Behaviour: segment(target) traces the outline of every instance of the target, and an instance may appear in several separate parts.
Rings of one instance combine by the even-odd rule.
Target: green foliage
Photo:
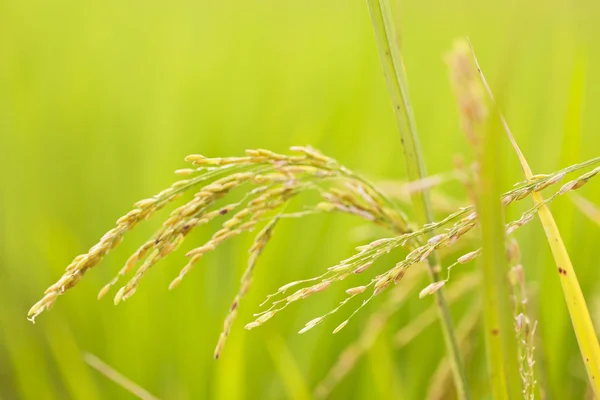
[[[135,200],[149,196],[168,185],[183,156],[196,151],[208,155],[241,154],[245,148],[267,147],[281,152],[293,144],[309,143],[354,169],[375,178],[401,178],[399,143],[365,5],[341,1],[285,3],[129,2],[109,1],[95,4],[67,1],[25,3],[11,0],[0,3],[0,182],[0,278],[2,282],[0,320],[0,398],[130,398],[123,390],[84,364],[82,352],[91,352],[160,398],[283,398],[294,392],[299,398],[321,381],[348,343],[362,334],[362,323],[387,300],[377,297],[355,321],[333,337],[330,333],[339,321],[328,321],[299,337],[296,333],[305,321],[330,310],[345,295],[341,289],[287,310],[262,329],[249,332],[233,328],[224,354],[216,363],[211,355],[246,264],[252,237],[234,239],[204,261],[177,291],[168,292],[164,284],[176,276],[184,258],[173,257],[146,277],[143,287],[131,300],[115,308],[110,301],[96,302],[96,294],[144,239],[152,234],[158,223],[142,225],[74,290],[33,326],[23,316],[42,291],[61,274],[73,255],[87,250]],[[432,175],[452,169],[455,154],[470,152],[461,132],[442,56],[456,36],[470,35],[490,79],[504,72],[504,109],[523,151],[538,171],[552,171],[598,155],[600,120],[592,111],[600,104],[599,83],[588,77],[582,90],[571,89],[585,59],[587,77],[596,76],[599,55],[595,50],[600,8],[592,1],[574,4],[534,1],[525,6],[517,1],[480,4],[406,1],[402,6],[402,41],[413,106],[428,169]],[[555,272],[546,272],[553,261],[539,226],[528,224],[517,232],[528,280],[532,285],[530,312],[539,321],[538,380],[557,398],[583,398],[588,383]],[[287,282],[315,275],[351,253],[352,248],[382,234],[365,230],[356,218],[327,217],[282,222],[258,266],[269,274],[255,280],[237,319],[249,321],[263,297]],[[430,307],[431,301],[418,299],[418,286],[358,365],[333,391],[333,398],[371,398],[389,383],[404,398],[424,398],[437,365],[446,353],[437,329],[427,328],[398,352],[388,346],[397,330]],[[586,298],[594,298],[600,278],[594,248],[600,234],[596,225],[572,211],[572,204],[558,197],[552,206]],[[488,391],[482,345],[473,339],[473,356],[467,365],[475,399]],[[503,168],[509,183],[523,179],[516,158],[511,157]],[[458,320],[469,312],[473,296],[451,305]],[[580,193],[598,205],[599,185],[589,184]],[[211,226],[189,238],[200,246],[216,228]],[[379,273],[406,255],[400,251],[381,261]],[[462,199],[461,189],[448,185],[438,190]],[[508,209],[507,220],[515,220],[527,204]],[[577,149],[563,146],[574,130],[578,132]],[[393,359],[378,363],[383,350]]]

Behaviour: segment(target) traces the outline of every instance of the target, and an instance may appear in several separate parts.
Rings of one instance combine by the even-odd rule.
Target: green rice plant
[[[404,70],[404,66],[397,40],[397,35],[394,23],[393,13],[387,0],[367,0],[382,65],[394,111],[403,147],[408,178],[412,181],[420,181],[427,176],[424,159],[420,146],[418,134],[408,91]],[[459,353],[458,344],[454,332],[452,317],[441,290],[437,290],[435,294],[440,316],[441,327],[447,350],[449,354],[457,392],[459,399],[466,399],[470,398],[467,379],[463,361]],[[421,225],[433,222],[433,217],[428,190],[416,192],[411,196],[413,206],[418,221]],[[427,263],[433,284],[439,279],[437,270],[439,263],[436,250],[434,249],[427,254]]]
[[[175,171],[182,178],[154,196],[137,202],[88,252],[75,257],[64,273],[28,311],[31,322],[52,307],[60,296],[71,289],[141,222],[155,216],[158,211],[184,198],[183,204],[172,210],[159,229],[132,254],[112,280],[99,290],[99,300],[119,285],[112,299],[115,305],[128,300],[138,291],[145,275],[187,241],[191,232],[218,219],[225,220],[208,241],[186,252],[188,260],[168,286],[174,290],[206,255],[234,237],[257,231],[239,287],[225,316],[213,355],[220,358],[242,302],[253,282],[259,257],[285,220],[329,213],[344,213],[386,230],[388,234],[356,248],[356,252],[316,276],[294,280],[269,294],[261,306],[266,305],[244,328],[258,328],[291,305],[338,285],[351,276],[363,281],[344,289],[347,296],[331,310],[307,322],[298,332],[304,334],[341,312],[347,315],[332,332],[339,333],[375,296],[391,291],[390,298],[371,319],[357,343],[348,348],[316,390],[315,397],[326,397],[370,347],[404,301],[421,282],[417,278],[421,267],[426,266],[431,281],[418,292],[420,298],[434,297],[436,302],[398,332],[394,343],[398,348],[406,345],[439,319],[448,354],[433,373],[429,394],[435,398],[451,379],[458,398],[470,398],[471,388],[466,377],[463,355],[480,314],[486,322],[486,334],[493,398],[534,398],[536,391],[533,349],[535,325],[528,321],[523,301],[525,282],[512,247],[507,248],[507,237],[539,215],[551,243],[570,312],[592,386],[598,394],[598,345],[576,276],[547,206],[555,199],[582,186],[599,173],[600,156],[545,175],[532,175],[501,115],[489,115],[495,104],[486,98],[487,83],[475,83],[476,72],[465,60],[465,45],[450,62],[465,132],[476,153],[476,180],[468,185],[472,205],[455,208],[436,221],[429,190],[442,178],[427,176],[409,93],[392,13],[387,0],[368,0],[368,4],[377,43],[404,150],[414,220],[410,220],[386,191],[310,146],[293,146],[289,155],[262,149],[246,151],[245,156],[214,158],[193,154],[185,159],[192,167]],[[520,157],[526,179],[503,193],[506,179],[495,168],[501,136],[496,133],[498,123],[504,126]],[[476,288],[480,278],[484,311],[474,308],[455,330],[449,306]],[[289,393],[304,397],[310,396],[291,356],[286,353],[278,368],[295,370],[286,383]],[[531,196],[535,203],[516,220],[506,223],[503,209]],[[382,272],[372,274],[371,266],[397,249],[406,255]],[[478,258],[480,272],[451,279],[452,271]],[[477,239],[465,245],[470,249],[449,263],[439,255],[458,249],[469,237]],[[281,341],[272,342],[271,350],[274,355],[286,350]],[[554,186],[576,171],[581,173],[559,188]],[[554,193],[544,198],[539,191],[552,188]],[[344,309],[361,298],[361,302],[348,312]],[[389,290],[396,285],[403,290]]]
[[[393,232],[405,232],[395,236],[381,238],[359,247],[354,255],[328,268],[322,275],[292,282],[283,286],[267,298],[272,306],[257,314],[256,320],[245,325],[248,330],[260,326],[291,304],[322,291],[352,275],[363,274],[379,258],[397,248],[405,247],[411,251],[390,269],[367,280],[364,285],[346,289],[348,297],[331,311],[308,322],[299,332],[307,332],[338,311],[352,299],[370,290],[372,294],[335,329],[334,334],[347,325],[350,319],[375,296],[402,280],[410,268],[423,262],[434,251],[451,247],[480,223],[473,206],[464,207],[437,222],[427,224],[418,229],[410,228],[406,218],[387,197],[365,179],[311,148],[295,147],[299,155],[283,155],[264,150],[249,150],[247,156],[222,159],[207,158],[196,155],[186,158],[200,168],[177,172],[191,177],[175,184],[153,197],[136,203],[134,209],[117,221],[117,227],[110,231],[86,254],[76,257],[59,280],[47,289],[44,297],[30,309],[29,316],[32,321],[55,303],[58,297],[76,285],[87,271],[97,265],[103,256],[119,244],[124,234],[163,206],[190,191],[196,192],[188,202],[174,210],[163,223],[162,227],[131,256],[115,278],[100,290],[99,298],[103,297],[118,281],[132,271],[136,264],[141,263],[131,279],[118,290],[114,298],[115,304],[128,300],[137,290],[144,275],[160,260],[175,251],[183,242],[191,230],[215,218],[233,214],[207,243],[188,252],[188,262],[168,287],[174,289],[202,256],[230,238],[252,230],[264,223],[250,251],[250,258],[238,293],[228,313],[215,352],[215,358],[219,356],[235,317],[239,302],[248,289],[257,258],[268,242],[278,221],[322,213],[343,212],[386,227]],[[600,163],[600,157],[540,177],[534,182],[521,182],[497,199],[505,207],[558,182],[568,174]],[[541,203],[524,212],[520,218],[505,225],[507,235],[531,221],[541,206],[549,203],[559,196],[580,187],[600,172],[600,166],[568,182]],[[299,212],[285,213],[284,208],[294,196],[312,189],[321,195],[322,201]],[[433,282],[421,291],[421,296],[437,293],[449,280],[451,270],[478,257],[482,251],[476,249],[465,254],[448,266],[446,279]],[[248,189],[237,202],[220,204],[229,192],[245,184],[256,186]],[[435,321],[432,313],[428,318],[425,326]],[[428,234],[441,230],[445,230],[425,240]],[[293,293],[285,295],[293,287]]]
[[[556,264],[564,295],[568,308],[590,384],[595,395],[600,396],[600,346],[588,308],[567,250],[555,221],[542,195],[539,190],[532,193],[532,199],[537,208],[537,212],[547,237]],[[515,140],[502,114],[497,112],[507,136],[511,143],[518,158],[526,180],[534,183],[539,176],[534,175],[527,161]],[[487,93],[493,103],[494,98],[482,72],[474,52],[472,51],[475,64]],[[566,191],[579,188],[587,183],[588,179],[582,179],[565,187]]]
[[[494,398],[499,399],[507,399],[516,398],[520,392],[520,383],[517,379],[517,355],[515,342],[510,333],[512,329],[512,314],[509,301],[507,276],[508,270],[508,264],[506,258],[504,220],[500,202],[497,197],[502,180],[501,174],[495,163],[503,158],[499,157],[497,136],[492,124],[482,138],[477,158],[480,163],[480,170],[477,182],[477,212],[480,217],[482,236],[482,256],[479,264],[484,276],[482,289],[484,301],[484,313],[485,329],[484,334],[488,355],[489,372]]]
[[[484,316],[485,326],[484,335],[488,359],[489,378],[493,395],[497,399],[509,399],[518,397],[520,383],[517,378],[517,355],[515,342],[509,333],[512,329],[512,315],[508,293],[508,263],[506,258],[504,218],[502,207],[499,198],[501,188],[505,183],[503,174],[496,164],[504,165],[504,160],[500,148],[500,136],[496,134],[496,117],[489,115],[487,104],[482,98],[482,91],[478,85],[479,81],[477,75],[469,68],[465,66],[468,54],[468,48],[464,43],[458,42],[448,60],[451,67],[451,78],[460,106],[462,125],[469,142],[474,150],[477,167],[473,195],[481,225],[482,257],[480,257],[479,266],[483,272],[482,296],[484,305]]]

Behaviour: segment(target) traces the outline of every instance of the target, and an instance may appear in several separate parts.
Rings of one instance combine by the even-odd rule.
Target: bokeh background
[[[166,288],[185,260],[181,253],[162,262],[146,277],[134,298],[115,308],[110,300],[96,301],[96,294],[159,221],[144,224],[34,325],[26,321],[26,312],[77,253],[85,252],[133,202],[162,190],[174,180],[173,170],[184,167],[183,156],[197,152],[210,156],[239,155],[247,148],[265,147],[280,152],[295,144],[310,144],[375,180],[404,179],[404,161],[365,3],[359,0],[224,2],[175,0],[170,2],[142,1],[0,0],[0,399],[66,399],[133,398],[83,362],[82,353],[91,352],[162,399],[307,399],[345,347],[361,334],[368,318],[386,299],[378,298],[337,336],[329,333],[344,317],[334,318],[302,336],[295,334],[304,322],[331,309],[343,295],[343,284],[291,308],[261,328],[248,332],[242,329],[265,295],[287,282],[312,275],[348,256],[366,237],[360,221],[347,217],[319,217],[283,223],[259,264],[252,292],[245,300],[221,360],[213,361],[212,354],[227,308],[236,290],[252,237],[238,238],[207,257],[174,292]],[[452,170],[458,154],[468,162],[472,155],[464,140],[443,57],[457,37],[469,35],[516,136],[536,172],[548,172],[600,154],[600,26],[600,6],[593,0],[471,1],[404,0],[398,6],[402,44],[410,90],[430,174]],[[517,232],[531,292],[531,308],[538,322],[538,379],[544,383],[548,399],[584,398],[586,379],[549,250],[538,221]],[[394,332],[432,305],[431,297],[419,301],[416,290],[397,312],[367,354],[332,393],[330,398],[424,398],[431,384],[430,379],[443,354],[442,334],[434,323],[403,349],[393,347]],[[552,205],[597,322],[599,306],[598,227],[581,215],[568,199],[561,198]],[[474,334],[469,374],[478,398],[487,398],[482,341]],[[502,168],[512,183],[522,179],[516,158],[510,154]],[[436,189],[461,201],[466,194],[456,181]],[[478,297],[473,293],[452,309],[458,320]],[[593,181],[580,193],[600,204],[600,185]],[[213,224],[191,239],[197,244],[215,228]],[[527,202],[509,209],[508,217],[517,217]],[[471,273],[476,267],[470,264],[454,276]]]

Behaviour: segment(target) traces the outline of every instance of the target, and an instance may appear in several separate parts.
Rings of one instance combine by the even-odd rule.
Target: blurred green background
[[[133,397],[82,362],[82,352],[91,352],[157,396],[168,399],[251,399],[307,398],[341,353],[364,330],[366,320],[386,299],[382,295],[335,337],[329,333],[344,317],[334,318],[302,336],[295,334],[306,321],[329,310],[343,294],[343,285],[290,308],[261,328],[248,332],[242,329],[266,294],[292,280],[308,277],[350,255],[353,247],[365,242],[356,232],[362,223],[349,217],[318,217],[282,224],[260,262],[252,291],[245,301],[221,359],[215,362],[211,355],[231,300],[235,294],[252,237],[237,238],[206,258],[175,291],[167,292],[167,285],[185,261],[181,253],[164,261],[145,278],[135,297],[115,308],[109,298],[99,302],[95,295],[159,222],[143,224],[34,325],[26,321],[26,311],[59,276],[73,257],[91,247],[135,201],[150,196],[174,181],[172,170],[184,167],[183,156],[196,151],[209,156],[240,155],[245,148],[265,147],[280,152],[295,144],[309,144],[374,179],[403,179],[405,173],[401,149],[364,1],[260,1],[256,2],[152,1],[0,1],[0,399],[88,399]],[[443,56],[457,37],[469,35],[516,136],[536,172],[548,172],[600,154],[600,25],[600,6],[593,0],[472,1],[405,0],[399,5],[402,46],[416,117],[430,174],[452,170],[455,156],[472,157],[462,134]],[[538,379],[544,383],[548,399],[584,398],[586,378],[544,235],[537,221],[517,233],[531,289],[531,307],[538,322]],[[432,325],[401,351],[391,345],[394,332],[433,303],[431,298],[419,300],[416,291],[397,313],[366,356],[332,394],[332,398],[424,398],[444,349],[439,328]],[[563,197],[552,204],[595,318],[599,319],[598,227],[584,217]],[[483,344],[474,339],[474,356],[467,365],[477,398],[487,398]],[[523,179],[515,156],[509,156],[509,165],[500,165],[513,183]],[[600,204],[600,184],[593,181],[580,193]],[[453,309],[457,320],[477,297],[471,295]],[[457,198],[465,198],[459,183],[439,189]],[[196,244],[216,228],[212,225],[193,238]],[[509,217],[516,217],[528,201],[509,210]],[[473,264],[456,273],[457,277],[474,269]]]

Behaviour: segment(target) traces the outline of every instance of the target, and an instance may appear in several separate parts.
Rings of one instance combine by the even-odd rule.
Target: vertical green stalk
[[[493,399],[514,399],[522,397],[516,346],[513,333],[513,321],[508,286],[508,264],[506,255],[504,215],[500,202],[503,172],[497,165],[504,165],[501,150],[501,136],[497,134],[499,121],[491,116],[486,128],[477,138],[476,154],[479,167],[477,179],[477,212],[481,226],[483,253],[479,265],[483,272],[483,284],[482,291],[484,303],[485,339],[488,357],[488,365]]]
[[[387,0],[367,0],[375,35],[379,50],[381,61],[403,146],[408,177],[412,181],[421,180],[427,176],[424,161],[420,147],[416,125],[409,97],[400,51],[397,43],[393,16]],[[435,292],[435,298],[439,313],[443,332],[458,398],[462,400],[470,398],[464,365],[459,350],[451,315],[442,290]],[[411,192],[411,198],[419,224],[423,225],[433,221],[433,217],[428,190]],[[432,252],[428,259],[430,277],[434,282],[439,280],[439,261],[436,252]]]

